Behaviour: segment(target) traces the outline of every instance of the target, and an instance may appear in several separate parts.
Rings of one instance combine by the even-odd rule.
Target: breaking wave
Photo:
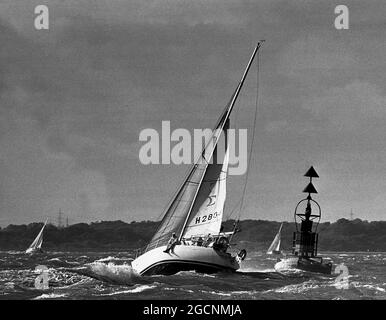
[[[110,296],[124,294],[130,294],[143,292],[143,291],[152,289],[158,286],[154,285],[140,285],[136,287],[137,288],[126,290],[118,291],[106,294],[101,294],[101,296]]]
[[[305,292],[311,290],[317,289],[321,287],[320,284],[316,283],[314,280],[310,280],[305,282],[297,284],[292,284],[281,287],[276,289],[266,291],[268,292],[285,293],[295,293],[297,294]]]
[[[51,299],[57,299],[66,297],[69,295],[62,293],[64,294],[49,293],[51,294],[43,294],[32,299],[32,300],[36,300]]]
[[[86,269],[82,273],[89,276],[100,280],[117,284],[134,285],[140,283],[148,283],[149,279],[141,276],[135,272],[131,265],[124,263],[126,264],[117,265],[111,262],[107,263],[96,261],[86,265]]]

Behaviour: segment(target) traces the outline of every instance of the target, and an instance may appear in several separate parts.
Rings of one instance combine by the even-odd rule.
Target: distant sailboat
[[[132,263],[133,268],[139,275],[172,274],[186,270],[194,270],[199,272],[210,273],[226,270],[235,271],[240,268],[240,262],[246,257],[246,251],[242,250],[234,256],[227,252],[232,236],[236,231],[236,226],[232,232],[222,232],[221,228],[223,215],[223,211],[226,198],[226,186],[229,152],[227,134],[229,126],[229,118],[247,74],[255,56],[261,45],[260,41],[252,54],[241,80],[232,96],[230,103],[225,108],[218,121],[211,139],[212,143],[208,143],[202,152],[200,159],[193,165],[185,179],[167,208],[160,225],[150,242],[144,250],[138,252],[136,259]],[[217,158],[217,145],[221,135],[225,136],[225,154]]]
[[[27,254],[42,253],[43,251],[41,248],[43,241],[43,232],[48,220],[47,218],[42,228],[37,236],[26,251]]]
[[[281,241],[281,232],[283,224],[282,222],[279,229],[279,230],[270,246],[267,251],[267,254],[279,254],[281,253],[280,249]]]

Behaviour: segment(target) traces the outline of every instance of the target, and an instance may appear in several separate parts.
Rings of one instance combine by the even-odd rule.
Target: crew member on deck
[[[170,250],[174,251],[173,250],[174,248],[177,243],[177,237],[175,233],[173,233],[172,236],[168,242],[166,250],[164,250],[165,253],[169,253]]]
[[[203,245],[206,247],[207,247],[213,242],[213,238],[212,238],[211,234],[208,234],[208,235],[205,240]]]

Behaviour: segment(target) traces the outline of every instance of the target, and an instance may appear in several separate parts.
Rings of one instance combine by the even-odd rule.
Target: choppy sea
[[[338,281],[337,275],[329,276],[298,271],[290,271],[282,273],[275,272],[274,267],[277,257],[269,256],[261,252],[249,252],[239,272],[208,275],[191,272],[183,272],[170,276],[161,276],[141,277],[136,275],[131,268],[131,262],[135,256],[129,252],[80,252],[51,252],[39,256],[29,257],[22,252],[9,251],[0,253],[0,299],[78,299],[211,299],[338,299],[386,299],[386,253],[323,253],[323,258],[330,259],[336,265],[344,263],[348,270],[345,285]],[[34,270],[41,264],[47,267],[48,288],[35,287],[35,279],[40,276],[42,271]]]

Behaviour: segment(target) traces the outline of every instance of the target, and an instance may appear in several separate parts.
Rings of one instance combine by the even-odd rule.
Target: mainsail
[[[184,237],[201,234],[214,234],[220,231],[222,216],[226,193],[226,179],[228,164],[228,149],[226,144],[226,151],[221,163],[217,160],[216,155],[218,150],[217,146],[223,132],[226,132],[229,125],[229,117],[242,87],[247,74],[254,58],[261,45],[260,41],[254,51],[250,59],[243,75],[235,91],[220,117],[214,129],[214,131],[209,141],[203,150],[199,158],[189,171],[187,176],[175,195],[167,208],[159,227],[152,239],[146,248],[146,251],[165,245],[166,245],[172,233],[176,233],[180,240]],[[209,222],[209,215],[211,218]],[[226,134],[224,134],[226,140]]]
[[[281,232],[283,224],[283,222],[280,226],[279,230],[270,246],[267,251],[267,254],[272,254],[274,252],[280,252],[281,236]]]
[[[36,249],[40,249],[42,245],[43,239],[43,232],[45,227],[47,223],[47,219],[39,233],[35,239],[31,244],[27,250],[31,249],[35,250]]]

